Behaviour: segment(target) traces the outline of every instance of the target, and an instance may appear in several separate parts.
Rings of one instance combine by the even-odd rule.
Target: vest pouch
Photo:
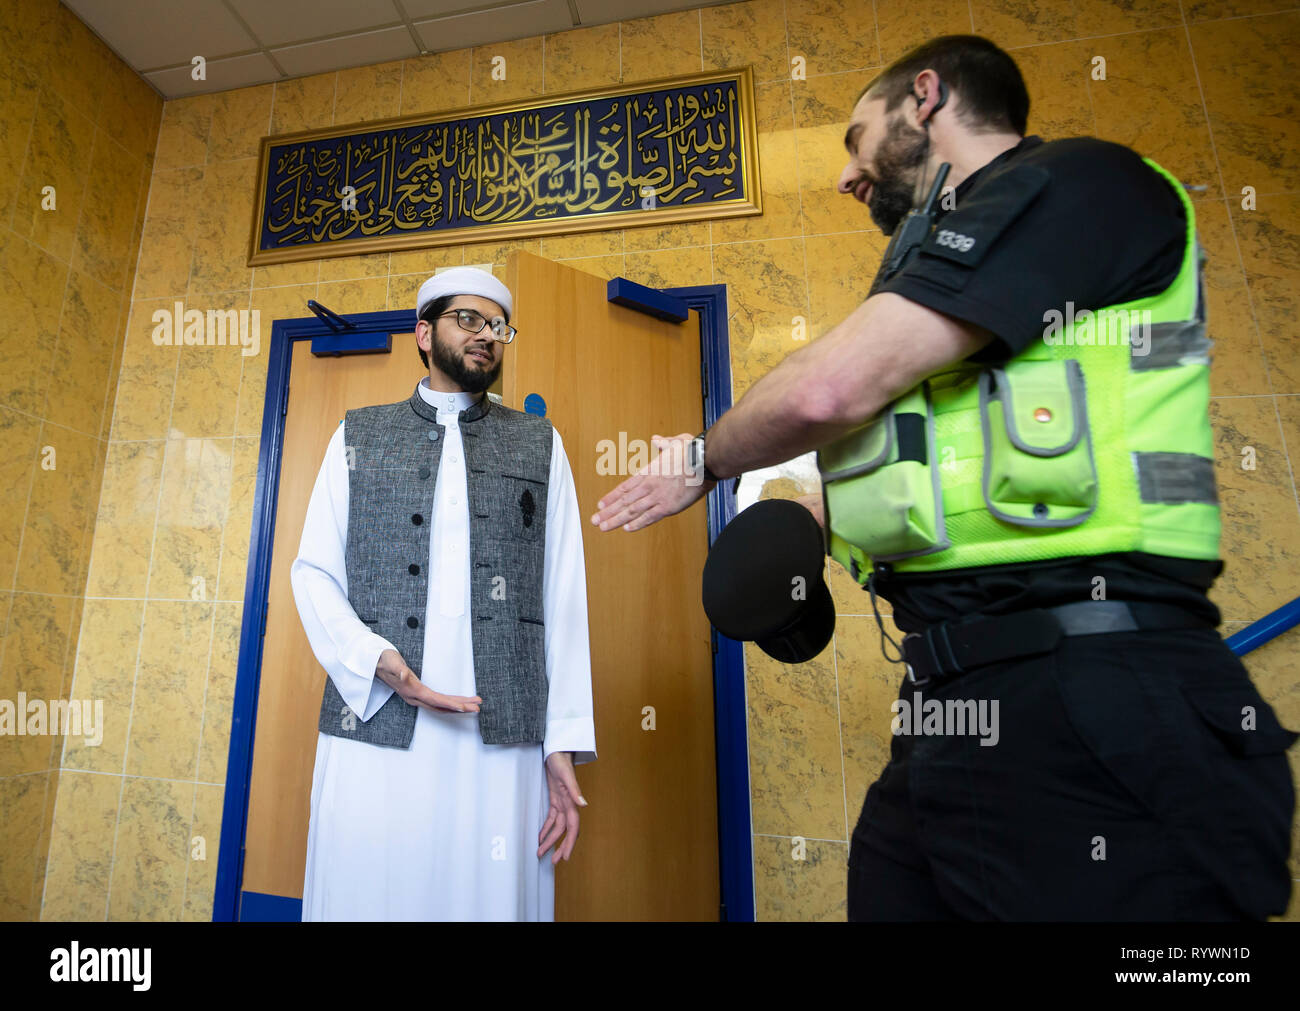
[[[933,417],[927,387],[923,384],[889,406],[879,417],[818,451],[817,458],[823,484],[827,544],[830,555],[854,573],[866,557],[884,560],[927,553],[946,547],[937,474],[930,462],[933,457]]]
[[[1087,415],[1085,385],[1081,367],[1077,360],[1011,361],[1005,367],[988,369],[981,374],[979,401],[984,444],[983,496],[989,512],[1002,521],[1026,527],[1070,527],[1084,522],[1094,511],[1098,498],[1098,482]]]

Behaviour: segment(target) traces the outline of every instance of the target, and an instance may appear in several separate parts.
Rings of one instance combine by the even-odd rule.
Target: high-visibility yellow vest
[[[1092,311],[1066,306],[1045,315],[1043,339],[996,367],[963,363],[920,384],[865,425],[818,452],[824,495],[828,552],[865,584],[873,564],[887,563],[897,571],[933,571],[1129,551],[1193,559],[1217,559],[1220,529],[1209,416],[1209,349],[1193,206],[1180,184],[1162,167],[1143,159],[1173,185],[1185,208],[1187,232],[1184,258],[1175,280],[1159,294]]]

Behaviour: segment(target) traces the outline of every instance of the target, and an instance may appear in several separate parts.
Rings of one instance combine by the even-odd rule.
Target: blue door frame
[[[212,920],[299,920],[301,901],[240,890],[262,652],[261,641],[265,634],[274,529],[293,342],[311,339],[313,354],[336,355],[389,351],[393,334],[409,333],[417,322],[411,309],[350,315],[344,324],[318,316],[273,321],[243,615]],[[744,670],[742,645],[717,633],[712,631],[718,806],[721,912],[724,920],[752,922],[755,914]],[[655,315],[685,316],[684,309],[696,309],[700,317],[704,423],[710,427],[732,405],[725,284],[654,290],[617,278],[609,283],[609,300]],[[709,545],[736,513],[733,482],[723,482],[709,494],[707,504]]]

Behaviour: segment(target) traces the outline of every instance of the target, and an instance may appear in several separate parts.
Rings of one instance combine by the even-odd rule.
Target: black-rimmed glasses
[[[450,315],[455,315],[459,326],[465,331],[476,334],[481,332],[489,324],[486,318],[477,310],[462,308],[442,313],[437,318]],[[516,329],[506,324],[501,317],[497,317],[490,325],[493,338],[504,344],[510,343],[517,333]]]

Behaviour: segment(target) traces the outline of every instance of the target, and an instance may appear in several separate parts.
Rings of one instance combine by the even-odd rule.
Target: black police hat
[[[752,641],[772,657],[784,663],[802,663],[819,654],[830,640],[835,628],[835,608],[824,578],[824,542],[820,526],[805,506],[787,499],[762,500],[740,512],[723,530],[709,552],[703,571],[703,606],[712,624],[723,634],[735,640]]]

